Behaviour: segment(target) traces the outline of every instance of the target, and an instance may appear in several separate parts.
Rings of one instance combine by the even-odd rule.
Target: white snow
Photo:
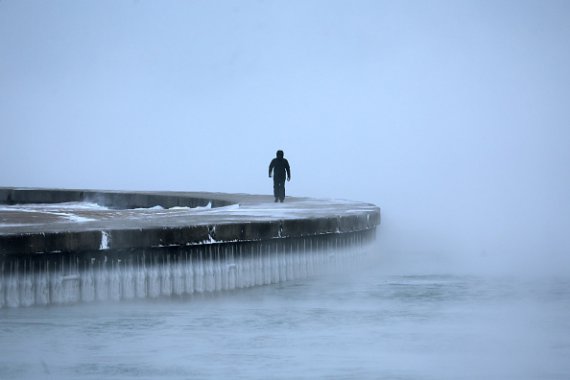
[[[101,237],[100,250],[104,250],[109,249],[109,236],[108,232],[104,231],[101,231]]]

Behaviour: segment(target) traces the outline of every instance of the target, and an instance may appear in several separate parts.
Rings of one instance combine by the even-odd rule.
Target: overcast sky
[[[197,1],[47,1],[1,0],[0,5],[0,186],[157,190],[195,190],[270,194],[273,187],[266,170],[277,149],[283,149],[292,166],[292,181],[286,185],[290,195],[361,200],[381,205],[384,219],[380,237],[394,249],[451,250],[491,256],[508,252],[515,257],[563,257],[570,253],[570,169],[570,1],[506,1]]]

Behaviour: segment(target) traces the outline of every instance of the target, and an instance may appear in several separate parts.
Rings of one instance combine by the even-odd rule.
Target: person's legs
[[[273,185],[274,192],[275,202],[278,202],[279,196],[279,183],[278,181],[274,181],[274,187]]]
[[[285,195],[285,183],[284,181],[279,183],[279,199],[282,203],[284,201]]]

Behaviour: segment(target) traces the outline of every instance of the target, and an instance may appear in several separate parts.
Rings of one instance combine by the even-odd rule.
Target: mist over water
[[[565,358],[570,357],[568,270],[570,266],[570,148],[570,49],[570,2],[564,1],[325,1],[156,2],[152,1],[65,1],[53,2],[0,0],[0,186],[272,193],[267,167],[276,150],[282,148],[292,167],[292,181],[286,184],[288,195],[352,199],[376,203],[383,209],[376,247],[364,265],[335,275],[233,292],[215,297],[67,307],[0,310],[0,378],[202,378],[206,377],[277,378],[485,379],[568,379],[570,370]]]
[[[570,112],[566,100],[570,98],[569,3],[565,1],[499,1],[491,2],[438,0],[432,2],[344,1],[234,2],[76,1],[49,2],[0,1],[0,160],[3,164],[0,186],[8,186],[271,193],[273,187],[265,172],[277,149],[283,149],[292,167],[292,181],[286,184],[289,195],[362,200],[381,205],[385,222],[383,239],[393,241],[393,250],[447,252],[470,259],[481,255],[502,256],[508,265],[521,260],[531,266],[546,261],[569,266],[570,186],[570,149]]]
[[[2,378],[23,379],[51,378],[64,379],[130,379],[222,378],[289,378],[476,379],[566,379],[570,374],[567,358],[570,353],[570,277],[536,277],[531,279],[515,275],[455,274],[423,259],[400,257],[396,262],[373,247],[368,256],[348,266],[308,279],[194,298],[167,298],[144,302],[105,303],[33,309],[1,309],[0,374]]]

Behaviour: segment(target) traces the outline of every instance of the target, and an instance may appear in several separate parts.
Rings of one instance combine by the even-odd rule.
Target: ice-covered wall
[[[285,204],[272,204],[263,196],[200,193],[152,194],[132,194],[137,200],[128,200],[129,193],[111,192],[66,191],[70,198],[55,190],[11,190],[3,190],[11,198],[0,209],[0,307],[12,307],[174,296],[188,296],[281,282],[313,275],[334,265],[343,264],[361,252],[366,244],[375,238],[376,228],[380,221],[380,210],[375,206],[356,202],[289,198]],[[117,204],[135,204],[135,209],[117,209]],[[205,207],[187,207],[193,205],[207,203]],[[44,203],[25,203],[23,199]],[[119,200],[114,205],[109,199]]]
[[[355,256],[361,255],[365,244],[375,237],[373,231],[359,231],[354,233],[321,235],[307,238],[275,239],[268,241],[208,244],[185,247],[155,248],[132,251],[116,251],[103,254],[87,253],[67,253],[18,257],[3,261],[0,268],[0,307],[11,307],[100,301],[111,300],[115,301],[166,296],[187,296],[277,283],[312,276],[333,266],[342,266],[354,260]]]

